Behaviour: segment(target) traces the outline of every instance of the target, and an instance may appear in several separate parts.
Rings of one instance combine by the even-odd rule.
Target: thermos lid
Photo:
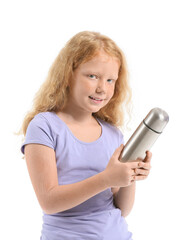
[[[163,110],[159,108],[153,108],[148,114],[144,120],[145,125],[146,125],[151,129],[159,133],[161,133],[168,122],[169,121],[169,117],[167,113]]]

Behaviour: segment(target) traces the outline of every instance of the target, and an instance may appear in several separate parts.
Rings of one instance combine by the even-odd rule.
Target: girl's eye
[[[93,79],[93,78],[98,76],[91,74],[89,75],[88,76]]]
[[[89,74],[88,77],[92,79],[97,79],[98,77],[98,76],[93,74]],[[106,80],[110,83],[112,83],[116,80],[111,79]]]
[[[112,79],[108,79],[109,82],[114,82],[113,81]],[[110,80],[111,81],[109,81],[109,80]]]

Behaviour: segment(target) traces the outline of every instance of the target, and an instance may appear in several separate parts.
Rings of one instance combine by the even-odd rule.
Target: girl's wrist
[[[111,187],[110,180],[109,182],[109,177],[106,171],[107,170],[102,171],[100,174],[101,180],[103,184],[106,189]]]

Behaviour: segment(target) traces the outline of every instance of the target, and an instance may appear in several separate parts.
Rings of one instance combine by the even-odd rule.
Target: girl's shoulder
[[[36,128],[41,130],[46,133],[51,135],[54,138],[57,134],[58,136],[59,131],[63,131],[65,129],[65,125],[63,123],[58,117],[55,113],[56,112],[45,111],[47,112],[41,112],[35,115],[33,119],[30,122],[28,126],[28,128]]]
[[[36,114],[32,120],[30,122],[27,128],[26,135],[23,143],[21,147],[21,150],[24,155],[24,146],[27,144],[32,143],[36,143],[48,146],[54,149],[55,147],[55,133],[50,122],[51,122],[50,118],[50,114],[46,112],[43,112]]]
[[[59,126],[59,123],[61,123],[61,121],[59,121],[59,119],[55,112],[45,111],[47,112],[41,112],[35,115],[33,119],[31,120],[39,123],[43,123],[45,122],[52,128],[54,128],[54,125],[55,127],[57,122]]]
[[[47,112],[41,112],[35,115],[33,119],[33,120],[37,121],[44,120],[44,119],[48,121],[52,118],[53,112],[45,111]]]

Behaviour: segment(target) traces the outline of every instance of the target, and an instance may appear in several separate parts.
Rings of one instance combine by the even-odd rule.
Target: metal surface
[[[146,151],[151,149],[151,148],[157,139],[161,134],[162,132],[169,120],[169,117],[167,113],[163,110],[159,108],[154,108],[149,112],[145,118],[140,124],[136,130],[130,138],[125,145],[120,162],[134,161],[138,158],[144,159],[146,155]]]
[[[153,130],[159,133],[161,133],[169,120],[169,116],[168,115],[165,111],[159,108],[155,108],[151,110],[148,114],[144,120],[144,123]]]

